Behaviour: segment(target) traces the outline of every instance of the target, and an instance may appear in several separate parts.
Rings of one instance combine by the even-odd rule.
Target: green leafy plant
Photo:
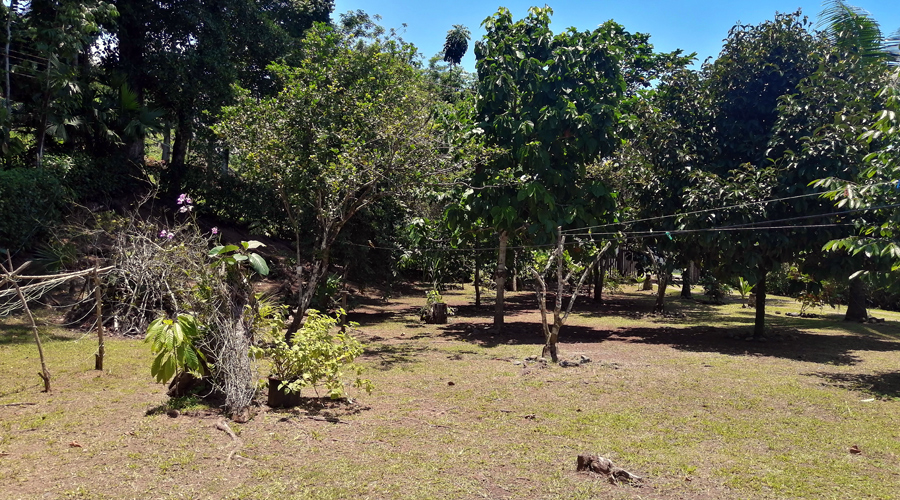
[[[643,285],[647,280],[651,279],[651,274],[649,273],[645,273],[634,277],[634,281],[639,285],[638,289],[639,291],[643,289]]]
[[[342,284],[342,280],[340,275],[332,272],[317,288],[313,301],[314,306],[319,310],[326,311],[330,311],[339,306],[339,294]]]
[[[705,295],[709,297],[716,303],[722,303],[725,296],[731,293],[732,289],[726,284],[721,282],[709,273],[703,273],[700,278],[698,284],[703,287]]]
[[[737,289],[741,296],[742,300],[746,300],[748,295],[752,292],[753,286],[746,280],[742,277],[738,277],[738,285]]]
[[[175,320],[163,318],[158,318],[149,324],[145,341],[151,344],[151,350],[156,356],[151,366],[151,372],[158,382],[163,383],[167,382],[179,372],[188,372],[200,378],[207,370],[208,366],[204,354],[195,346],[194,342],[201,337],[201,328],[195,317],[189,314],[179,314]]]
[[[838,286],[835,282],[827,280],[816,282],[806,274],[802,274],[802,278],[807,284],[807,289],[799,294],[797,298],[801,305],[801,315],[808,314],[810,309],[817,308],[821,310],[826,304],[834,309],[839,300]]]
[[[270,377],[282,381],[278,388],[288,393],[298,392],[304,387],[314,387],[324,384],[330,398],[335,399],[345,396],[345,370],[356,375],[352,385],[370,392],[373,386],[369,380],[361,378],[362,367],[352,362],[363,352],[363,345],[351,335],[343,330],[333,334],[338,320],[311,308],[308,316],[302,327],[288,341],[281,334],[281,330],[272,328],[266,346],[253,348],[254,355],[269,357],[272,364]]]
[[[268,265],[263,257],[256,253],[249,251],[266,245],[258,241],[252,240],[250,241],[242,241],[240,247],[236,245],[220,245],[213,248],[209,251],[209,257],[216,258],[212,266],[216,266],[219,262],[223,262],[229,266],[236,266],[245,261],[250,265],[253,270],[263,276],[268,275],[269,271]]]
[[[435,304],[446,304],[442,296],[438,290],[433,289],[426,292],[426,304],[419,310],[420,316],[423,320],[430,314],[432,314]],[[447,306],[447,315],[453,315],[455,312],[452,307]]]
[[[604,282],[603,284],[606,290],[610,293],[618,294],[623,292],[623,285],[629,281],[626,277],[621,274],[615,268],[609,269],[604,278]]]

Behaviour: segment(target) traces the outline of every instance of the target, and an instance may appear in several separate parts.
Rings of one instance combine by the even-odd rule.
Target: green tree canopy
[[[269,186],[279,195],[297,238],[298,262],[302,239],[309,237],[315,241],[310,267],[291,329],[295,331],[330,263],[332,245],[350,218],[378,199],[410,192],[420,186],[439,181],[452,173],[439,125],[433,120],[433,98],[423,74],[412,65],[417,50],[387,34],[363,38],[319,24],[308,33],[301,48],[303,58],[297,66],[276,65],[271,68],[281,81],[282,90],[273,97],[259,99],[244,91],[237,105],[226,109],[222,123],[217,129],[231,147],[239,173]],[[300,213],[312,214],[316,223],[314,228],[300,226]]]

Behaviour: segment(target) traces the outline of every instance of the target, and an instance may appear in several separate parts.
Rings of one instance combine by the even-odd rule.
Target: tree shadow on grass
[[[748,339],[750,334],[746,327],[721,328],[705,326],[695,326],[684,328],[627,328],[616,331],[607,341],[667,345],[679,350],[694,352],[711,352],[730,355],[751,355],[784,358],[824,364],[843,365],[854,365],[862,360],[851,352],[856,351],[866,351],[889,352],[900,351],[900,342],[885,340],[869,336],[850,334],[820,334],[791,329],[777,329],[763,342]]]
[[[320,417],[321,420],[333,423],[342,423],[339,417],[343,417],[360,414],[364,411],[370,410],[370,407],[358,404],[346,398],[331,399],[327,397],[310,396],[308,397],[301,397],[299,403],[296,407],[286,408],[269,408],[268,412],[286,415],[278,420],[284,422],[289,421],[292,416],[298,416],[302,411],[306,417]],[[304,389],[312,393],[312,389]]]
[[[521,314],[535,311],[538,306],[534,293],[518,292],[509,292],[504,301],[504,316],[508,318]],[[491,303],[478,306],[472,304],[454,305],[455,316],[459,318],[479,318],[492,317],[495,305],[492,300]],[[552,303],[549,295],[548,297],[548,304]]]
[[[865,392],[880,399],[891,399],[900,400],[900,372],[882,372],[870,374],[855,374],[820,372],[812,372],[804,375],[815,376],[823,379],[829,384],[833,386],[849,390]]]
[[[375,363],[377,368],[384,371],[391,370],[395,367],[418,362],[419,355],[430,350],[426,347],[399,343],[392,344],[382,344],[370,347],[366,349],[360,359],[368,359]]]
[[[642,344],[664,345],[687,352],[706,352],[740,356],[748,355],[774,357],[835,365],[853,365],[862,361],[853,351],[868,351],[889,352],[900,351],[900,343],[871,336],[852,334],[822,334],[806,332],[790,328],[776,328],[765,342],[746,339],[751,335],[747,327],[737,326],[728,328],[705,326],[675,327],[645,327],[621,328],[614,331],[596,329],[582,326],[566,325],[561,332],[560,345],[580,343],[619,342]],[[500,334],[486,325],[458,322],[441,328],[439,336],[465,342],[470,342],[486,348],[507,345],[542,344],[544,340],[540,324],[535,322],[507,322]]]
[[[634,295],[607,295],[600,304],[586,297],[579,297],[572,311],[586,317],[619,317],[638,320],[645,319],[662,321],[668,323],[699,323],[712,322],[721,319],[722,308],[735,301],[726,299],[725,304],[717,304],[698,298],[686,298],[667,296],[664,313],[658,313],[654,311],[656,295]]]
[[[31,326],[22,324],[10,324],[0,324],[0,346],[6,346],[26,344],[34,344],[35,342]],[[38,329],[42,342],[51,341],[71,341],[79,339],[74,335],[70,336],[47,333],[47,328],[38,325]]]
[[[514,322],[506,321],[500,333],[493,330],[490,325],[474,323],[456,322],[440,327],[438,335],[436,336],[476,344],[482,347],[490,348],[502,345],[526,345],[543,344],[545,340],[540,322]],[[562,344],[571,343],[593,343],[600,342],[608,338],[611,332],[582,326],[565,325],[560,334]]]

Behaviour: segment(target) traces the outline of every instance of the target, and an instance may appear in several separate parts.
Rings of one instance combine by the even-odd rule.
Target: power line
[[[763,231],[817,229],[832,227],[854,227],[852,223],[833,223],[827,224],[789,225],[783,226],[749,226],[743,225],[667,231],[645,231],[598,233],[588,234],[588,236],[615,236],[630,239],[665,238],[682,234],[691,234],[726,231],[732,232],[741,231]],[[441,247],[425,248],[410,248],[390,247],[352,243],[346,243],[351,246],[402,252],[438,253],[469,252],[491,252],[500,250],[499,246],[466,248]],[[530,250],[556,247],[555,243],[507,246],[505,250]],[[568,241],[565,245],[570,247],[580,245],[578,241]],[[780,221],[767,221],[771,223]]]
[[[563,234],[569,234],[580,231],[596,228],[602,228],[614,226],[632,225],[637,223],[661,220],[672,218],[711,212],[728,210],[791,200],[810,197],[817,197],[822,196],[825,192],[818,192],[779,198],[750,202],[727,206],[699,210],[677,214],[672,214],[641,219],[596,225],[573,229],[563,230]],[[885,182],[868,185],[866,187],[873,187],[881,185],[894,185],[898,181],[887,181]]]

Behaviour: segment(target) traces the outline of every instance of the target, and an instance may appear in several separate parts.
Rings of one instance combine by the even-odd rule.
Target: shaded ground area
[[[900,372],[884,372],[868,374],[856,374],[825,372],[816,372],[809,375],[820,377],[835,386],[847,389],[862,391],[883,399],[887,398],[900,401]]]

